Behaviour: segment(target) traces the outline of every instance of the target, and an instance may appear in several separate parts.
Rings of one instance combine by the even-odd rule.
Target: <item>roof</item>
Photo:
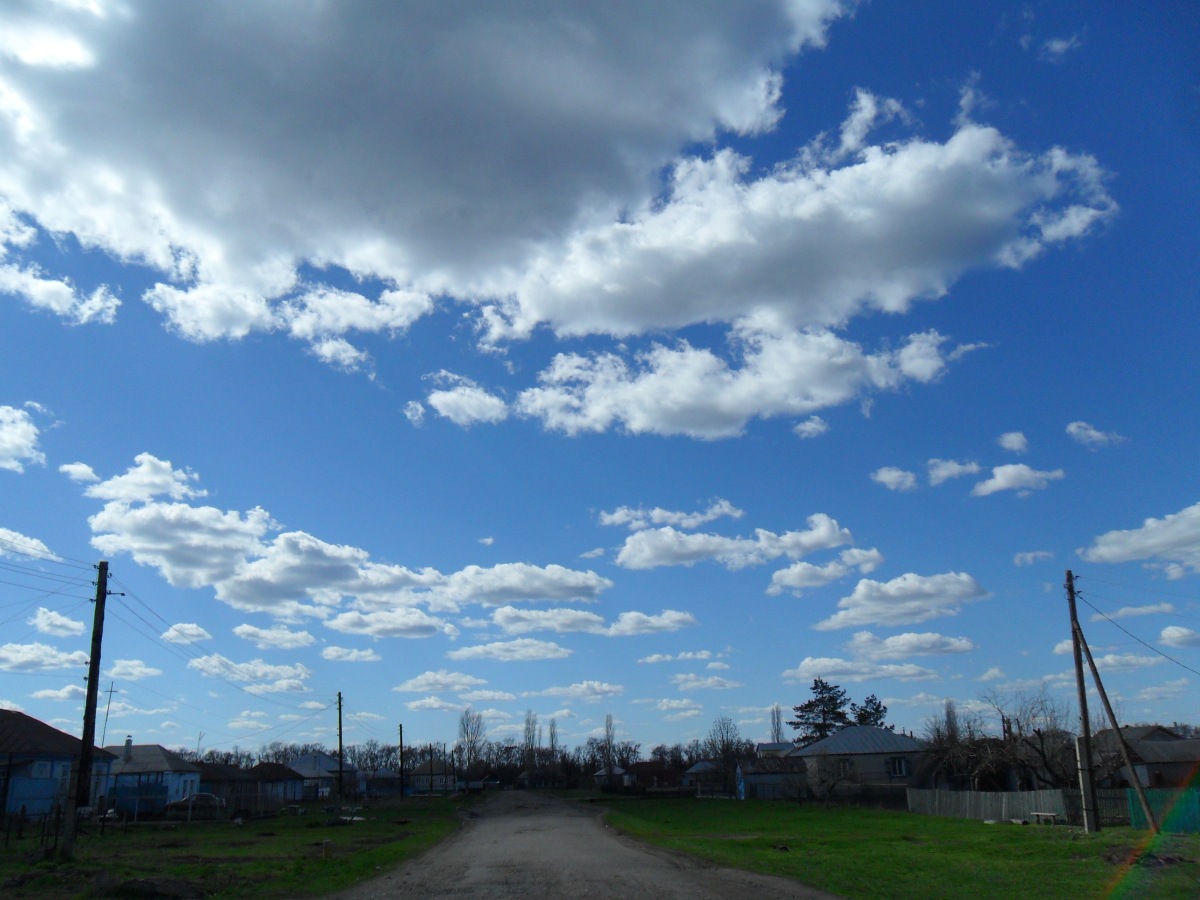
[[[150,744],[146,745],[118,745],[106,747],[106,751],[114,756],[111,771],[113,775],[140,773],[196,773],[200,770],[181,756],[159,745]],[[130,755],[129,760],[124,759],[127,749]]]
[[[903,753],[919,752],[925,749],[925,744],[917,739],[888,729],[871,726],[850,726],[834,733],[823,739],[793,751],[789,756],[806,757],[824,753],[837,755]]]
[[[796,756],[785,757],[773,756],[745,759],[739,761],[738,766],[743,776],[775,774],[802,774],[806,772],[804,760]]]
[[[685,771],[684,775],[695,775],[712,773],[721,771],[721,767],[714,761],[703,760],[696,763]]]
[[[1146,764],[1180,763],[1193,764],[1200,762],[1200,739],[1182,739],[1175,741],[1169,741],[1148,739],[1144,740],[1129,741],[1130,748],[1134,756],[1139,758]]]
[[[795,745],[791,741],[785,742],[761,742],[756,744],[755,752],[760,756],[781,756],[787,753],[793,749]]]
[[[303,780],[305,776],[283,764],[271,762],[262,762],[251,768],[248,773],[250,777],[259,782],[292,781]]]
[[[200,761],[194,764],[201,775],[201,781],[208,783],[219,783],[251,780],[251,776],[248,770],[242,769],[236,766],[226,764],[205,762]]]
[[[78,757],[82,746],[80,739],[49,725],[22,712],[0,709],[0,753],[28,756],[37,755]],[[93,753],[106,759],[109,754],[97,747]]]
[[[338,758],[327,753],[317,751],[306,754],[290,761],[289,766],[305,778],[310,779],[316,779],[336,777],[339,770]],[[354,775],[358,770],[347,761],[340,767],[343,774]]]
[[[451,774],[452,767],[443,761],[425,760],[425,761],[413,767],[406,767],[405,772],[406,776],[419,775],[417,776],[444,775]]]

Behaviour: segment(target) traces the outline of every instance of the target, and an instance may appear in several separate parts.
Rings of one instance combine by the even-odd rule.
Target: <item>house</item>
[[[662,789],[676,789],[680,787],[682,775],[681,771],[675,767],[658,760],[644,760],[631,763],[627,770],[633,777],[636,784],[640,787],[650,791]]]
[[[703,795],[723,792],[725,788],[725,773],[720,764],[709,760],[701,760],[690,767],[683,774],[681,780],[683,786],[695,788],[698,795]]]
[[[163,812],[166,803],[181,799],[200,791],[200,770],[181,756],[157,744],[134,745],[131,737],[127,737],[125,744],[106,747],[106,751],[114,756],[105,790],[109,807],[128,814],[153,813]]]
[[[796,749],[796,745],[791,742],[766,742],[756,744],[755,749],[755,756],[759,758],[787,756],[792,750]]]
[[[251,808],[256,795],[256,785],[249,771],[232,765],[199,761],[194,763],[200,774],[200,792],[213,794],[224,800],[227,809],[236,811]]]
[[[632,786],[636,781],[635,776],[620,766],[614,765],[610,768],[605,766],[593,774],[593,780],[596,787],[600,789],[614,789]]]
[[[56,805],[65,804],[69,798],[72,767],[78,763],[81,751],[81,740],[21,712],[0,709],[0,812],[18,814],[23,810],[27,816],[48,815]],[[91,798],[99,795],[108,776],[112,755],[99,748],[93,748]]]
[[[739,760],[736,771],[736,790],[738,799],[799,799],[807,795],[807,768],[803,758],[772,755]]]
[[[793,750],[788,758],[801,758],[806,762],[808,786],[818,797],[827,798],[833,794],[858,794],[864,787],[895,786],[911,787],[917,785],[921,759],[926,748],[922,741],[888,729],[872,726],[851,726],[839,730],[816,742]]]
[[[261,810],[276,806],[286,806],[304,799],[305,777],[284,764],[263,762],[247,770],[254,786],[256,807]]]
[[[343,760],[340,765],[338,758],[321,751],[314,751],[289,761],[288,765],[293,770],[303,776],[305,798],[316,799],[351,794],[356,790],[357,780],[357,769]]]
[[[1157,788],[1188,787],[1200,786],[1200,739],[1186,739],[1161,725],[1122,727],[1121,734],[1128,746],[1135,773],[1140,784],[1146,787]],[[1119,744],[1112,729],[1104,729],[1093,736],[1093,753],[1100,762],[1101,771],[1108,770],[1112,772],[1103,781],[1114,787],[1130,786],[1133,781],[1121,755]]]
[[[405,770],[404,777],[409,792],[417,794],[448,792],[454,790],[456,786],[453,768],[443,760],[427,759],[414,767]]]

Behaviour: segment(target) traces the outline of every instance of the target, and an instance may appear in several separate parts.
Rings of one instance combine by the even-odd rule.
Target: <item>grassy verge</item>
[[[1008,898],[1027,895],[1043,898],[1192,898],[1200,896],[1200,835],[1163,835],[1151,841],[1149,833],[1116,827],[1088,836],[1078,828],[1002,825],[881,810],[819,807],[766,801],[650,800],[609,804],[608,823],[632,837],[729,866],[785,877],[849,898]]]
[[[11,833],[8,848],[0,847],[0,895],[6,898],[68,898],[121,895],[121,885],[136,879],[174,880],[198,887],[205,896],[224,898],[285,898],[316,897],[348,888],[412,857],[449,835],[458,827],[458,811],[476,799],[453,797],[445,798],[414,798],[366,806],[357,814],[364,820],[345,824],[323,812],[320,804],[311,805],[306,815],[254,819],[240,826],[227,822],[163,822],[128,825],[89,826],[78,838],[72,861],[46,857],[35,832],[19,840]]]

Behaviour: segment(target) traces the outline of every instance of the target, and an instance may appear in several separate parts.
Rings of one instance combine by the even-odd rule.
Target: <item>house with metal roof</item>
[[[0,810],[7,813],[36,816],[49,814],[55,806],[66,804],[71,785],[72,767],[77,764],[81,753],[82,740],[23,713],[13,710],[0,709]],[[108,775],[112,755],[99,748],[93,748],[91,796],[95,796]]]
[[[198,768],[178,754],[158,744],[134,745],[131,737],[127,737],[125,744],[106,747],[106,751],[114,756],[105,792],[108,798],[108,806],[129,815],[163,812],[167,803],[181,799],[200,791],[201,772]]]
[[[793,750],[788,758],[802,758],[807,765],[809,787],[819,797],[827,797],[833,794],[852,794],[867,786],[891,786],[914,787],[918,784],[921,758],[926,749],[925,743],[908,735],[876,726],[849,726],[813,743]]]

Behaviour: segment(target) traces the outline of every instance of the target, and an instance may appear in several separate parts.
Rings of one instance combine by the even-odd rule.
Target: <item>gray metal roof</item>
[[[175,753],[159,745],[115,745],[104,749],[115,756],[111,771],[114,775],[119,774],[173,772],[180,773],[193,773],[199,771],[197,767]],[[130,759],[124,758],[127,752]]]
[[[917,752],[926,748],[923,742],[909,736],[886,729],[872,726],[851,726],[840,730],[823,739],[793,751],[788,755],[804,757],[825,753],[836,755],[896,753]]]

